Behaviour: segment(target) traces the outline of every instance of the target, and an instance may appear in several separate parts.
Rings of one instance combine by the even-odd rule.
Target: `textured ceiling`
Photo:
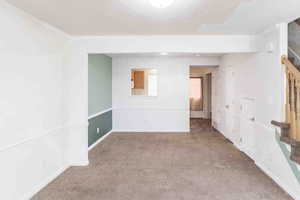
[[[150,5],[149,0],[5,0],[8,2],[41,20],[46,22],[60,29],[69,34],[78,36],[113,35],[187,35],[210,34],[255,34],[274,24],[282,22],[289,22],[299,17],[300,0],[195,0],[175,0],[173,5],[164,9],[155,8]]]
[[[148,0],[6,0],[11,4],[56,27],[72,35],[191,35],[200,33],[199,28],[201,24],[218,24],[223,23],[240,4],[241,0],[175,0],[172,6],[162,9],[152,7]]]

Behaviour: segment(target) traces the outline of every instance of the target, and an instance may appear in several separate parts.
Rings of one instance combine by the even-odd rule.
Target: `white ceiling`
[[[300,0],[176,0],[173,5],[164,9],[155,8],[150,5],[149,0],[6,0],[11,4],[56,27],[71,35],[89,36],[102,35],[186,35],[209,34],[254,34],[273,24],[299,17]]]
[[[218,24],[223,22],[243,0],[226,0],[226,4],[223,0],[175,0],[173,5],[163,9],[152,7],[148,0],[6,0],[11,4],[56,27],[72,35],[168,35],[199,34],[199,28],[201,24]]]
[[[221,32],[224,34],[256,34],[261,32],[272,25],[284,22],[288,23],[300,17],[300,11],[299,13],[300,4],[300,0],[244,0],[244,2],[228,17],[224,23],[220,24],[210,24],[200,26],[200,31],[209,33],[214,32]]]

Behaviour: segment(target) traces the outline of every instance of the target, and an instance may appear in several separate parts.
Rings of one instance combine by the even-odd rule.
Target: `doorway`
[[[190,92],[190,96],[189,100],[190,104],[190,126],[192,131],[198,130],[196,131],[202,130],[211,129],[212,103],[212,73],[215,68],[214,67],[198,66],[190,66],[190,78],[189,82],[190,82],[189,88]]]

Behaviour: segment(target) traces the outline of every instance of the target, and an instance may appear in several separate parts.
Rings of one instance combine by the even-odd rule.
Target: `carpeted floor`
[[[205,120],[192,120],[192,133],[188,134],[172,133],[146,133],[142,134],[136,133],[113,133],[90,152],[90,165],[86,167],[72,167],[35,196],[33,200],[293,200],[267,176],[245,155],[239,151],[221,135],[210,128],[209,121]]]

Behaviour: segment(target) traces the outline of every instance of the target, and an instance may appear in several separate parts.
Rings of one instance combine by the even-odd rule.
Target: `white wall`
[[[283,68],[280,62],[280,56],[286,53],[286,46],[282,44],[286,41],[286,26],[282,25],[270,29],[260,35],[261,50],[259,53],[243,54],[232,54],[224,56],[221,60],[221,64],[217,71],[213,73],[213,122],[214,126],[236,145],[240,149],[248,154],[255,162],[260,167],[276,181],[281,186],[297,200],[300,196],[300,188],[296,178],[286,158],[281,150],[278,142],[275,137],[276,135],[275,127],[270,125],[271,120],[283,121],[284,117],[283,107],[284,103],[284,73]],[[248,100],[254,102],[252,111],[255,119],[251,127],[253,126],[253,131],[246,130],[244,125],[251,122],[242,114],[248,109],[245,104]],[[269,51],[273,45],[274,52]],[[251,152],[247,152],[249,148]]]
[[[201,36],[112,36],[90,37],[73,37],[70,59],[70,64],[67,69],[67,89],[66,96],[68,104],[67,107],[68,118],[71,125],[70,128],[72,142],[70,147],[71,157],[70,157],[72,165],[83,165],[88,163],[87,135],[88,107],[88,53],[95,53],[105,54],[113,53],[155,53],[159,52],[182,53],[222,53],[245,52],[257,52],[256,36],[248,35],[217,35],[209,36],[203,35]]]
[[[184,132],[189,131],[189,65],[218,65],[219,61],[218,57],[201,57],[197,58],[171,57],[128,57],[122,56],[113,58],[113,131],[173,131]],[[154,68],[158,70],[158,96],[156,97],[130,96],[130,82],[131,68]]]
[[[1,87],[0,110],[0,127],[2,135],[0,142],[0,156],[1,162],[0,169],[0,187],[5,189],[0,192],[0,199],[14,199],[27,198],[63,170],[70,165],[88,165],[87,127],[88,113],[88,53],[110,53],[159,52],[163,51],[172,52],[192,52],[207,53],[212,52],[216,53],[229,52],[253,52],[257,50],[255,44],[256,36],[148,36],[108,37],[74,38],[69,44],[69,37],[62,32],[58,31],[0,0],[0,20],[1,24],[0,39],[0,83]]]
[[[0,157],[1,161],[0,168],[0,199],[26,199],[63,170],[70,165],[83,165],[88,163],[87,155],[88,83],[87,79],[88,69],[87,54],[92,53],[181,52],[218,53],[257,52],[256,37],[244,35],[234,36],[145,36],[85,37],[74,38],[70,47],[68,36],[37,20],[0,0],[0,89],[1,93],[0,104]],[[163,130],[186,131],[188,127],[186,119],[188,115],[188,92],[183,85],[188,86],[188,65],[216,64],[217,62],[201,58],[193,60],[182,58],[177,60],[145,58],[145,60],[132,58],[133,64],[139,64],[144,67],[145,61],[156,66],[164,79],[159,78],[160,83],[165,85],[158,92],[163,94],[155,99],[143,98],[129,99],[129,90],[126,89],[127,80],[126,74],[116,73],[115,78],[119,76],[120,80],[114,80],[114,85],[121,94],[114,94],[114,122],[123,116],[127,119],[114,124],[115,129],[146,130]],[[222,66],[233,63],[248,80],[255,80],[256,89],[244,80],[241,88],[237,90],[236,94],[257,97],[258,101],[257,111],[259,115],[258,120],[261,134],[268,138],[269,151],[262,151],[262,145],[257,148],[261,153],[259,160],[274,174],[294,191],[298,190],[292,175],[275,143],[273,129],[268,124],[271,119],[280,119],[281,109],[277,106],[282,105],[281,96],[275,89],[283,85],[276,80],[281,79],[278,52],[271,54],[231,55],[224,57]],[[278,42],[278,30],[262,36],[262,40]],[[121,71],[128,69],[129,60],[124,58],[125,67]],[[262,87],[261,80],[265,80],[268,75],[267,84]],[[133,120],[138,120],[142,125],[133,124]],[[273,72],[275,76],[269,76],[269,72]],[[164,125],[158,120],[166,120]],[[128,92],[127,97],[124,90]]]
[[[68,166],[68,152],[67,145],[68,141],[67,126],[67,118],[65,106],[68,103],[64,101],[65,84],[64,77],[64,67],[67,61],[69,49],[69,38],[63,33],[58,31],[22,12],[12,7],[1,0],[0,3],[0,22],[1,26],[0,37],[0,112],[0,191],[0,199],[10,200],[11,199],[27,199],[42,186],[58,174]]]

